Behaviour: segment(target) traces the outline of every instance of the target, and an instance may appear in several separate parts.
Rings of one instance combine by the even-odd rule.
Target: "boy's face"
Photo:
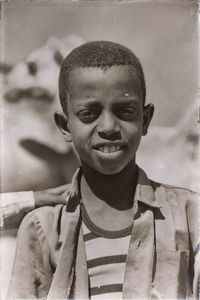
[[[153,113],[153,106],[149,106],[143,107],[143,100],[140,80],[132,66],[113,66],[105,71],[99,68],[79,68],[72,71],[70,75],[70,89],[67,107],[68,116],[64,117],[67,125],[63,131],[67,136],[67,140],[72,139],[81,161],[82,165],[87,165],[99,172],[105,174],[115,174],[123,170],[129,163],[133,163],[135,159],[135,155],[139,145],[142,135],[145,135]]]

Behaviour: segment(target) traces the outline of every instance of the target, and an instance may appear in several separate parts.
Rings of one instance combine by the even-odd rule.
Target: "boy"
[[[199,206],[195,193],[187,190],[163,185],[149,180],[144,172],[135,163],[136,153],[142,136],[146,135],[153,114],[154,108],[152,104],[145,105],[146,90],[142,67],[136,56],[128,49],[116,43],[100,41],[87,43],[75,49],[67,56],[62,65],[59,80],[59,92],[63,113],[55,113],[55,120],[67,142],[73,141],[81,162],[81,168],[77,170],[67,190],[67,205],[58,205],[54,207],[45,207],[34,211],[26,216],[19,230],[16,255],[9,295],[10,298],[38,298],[47,297],[51,299],[81,298],[86,299],[112,299],[187,298],[193,294],[197,298],[198,282],[198,268]]]

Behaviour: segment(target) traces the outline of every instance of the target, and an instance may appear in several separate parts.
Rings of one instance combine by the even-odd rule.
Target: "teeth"
[[[112,146],[111,148],[111,152],[114,152],[120,150],[120,146],[116,145],[117,146]]]
[[[115,152],[120,150],[122,148],[118,145],[114,145],[116,146],[103,146],[99,148],[99,151],[106,153],[110,153]]]
[[[105,146],[103,151],[106,153],[110,153],[110,148],[106,146]]]

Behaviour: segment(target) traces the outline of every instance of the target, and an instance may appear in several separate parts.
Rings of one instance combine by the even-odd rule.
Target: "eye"
[[[84,123],[91,123],[95,121],[99,116],[100,112],[96,110],[84,109],[86,110],[83,110],[77,113],[78,118]]]
[[[123,120],[128,120],[126,121],[132,120],[134,119],[137,113],[137,108],[135,107],[121,107],[116,109],[115,113],[117,116],[119,118]]]

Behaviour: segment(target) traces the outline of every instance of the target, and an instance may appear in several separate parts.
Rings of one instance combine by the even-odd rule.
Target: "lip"
[[[126,145],[125,143],[119,142],[117,143],[100,143],[96,144],[93,146],[91,147],[95,150],[100,152],[104,154],[110,154],[118,152],[122,150]]]

